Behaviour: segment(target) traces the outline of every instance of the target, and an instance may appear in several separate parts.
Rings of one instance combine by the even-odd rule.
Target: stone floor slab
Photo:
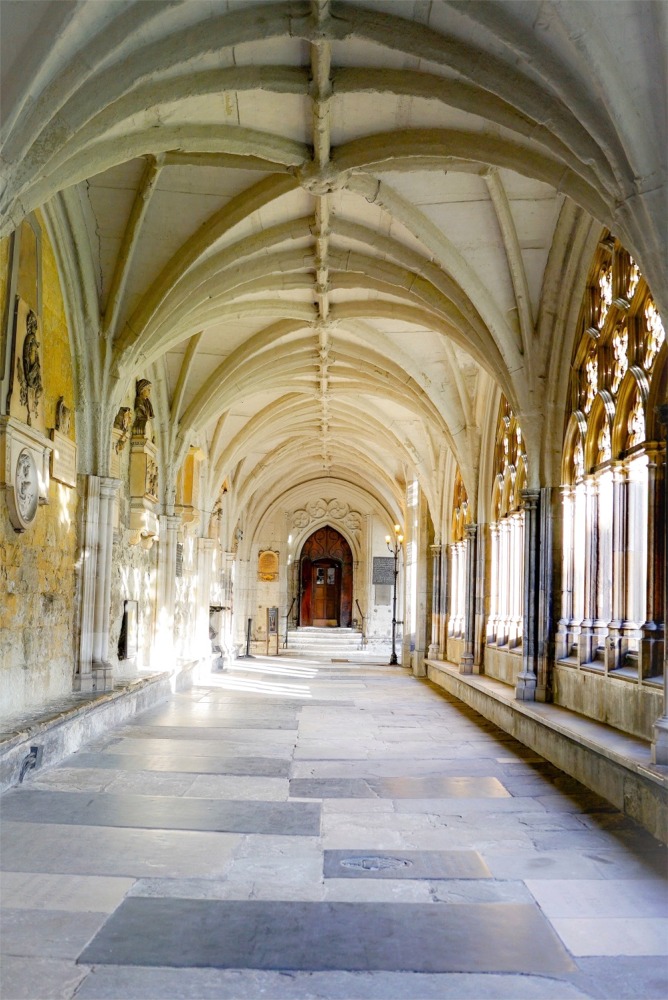
[[[247,726],[242,724],[242,719],[234,719],[235,725],[226,727],[214,726],[201,727],[195,722],[191,725],[182,726],[154,725],[147,725],[134,722],[119,729],[117,733],[125,739],[137,740],[142,739],[154,740],[197,741],[207,742],[214,741],[238,743],[252,743],[257,745],[274,744],[290,747],[294,744],[296,725],[288,729],[280,726],[268,727]]]
[[[142,830],[98,827],[77,827],[75,839],[72,826],[64,825],[3,822],[0,834],[2,845],[0,860],[3,870],[9,871],[139,877],[146,876],[166,876],[183,877],[204,875],[214,877],[227,871],[232,856],[242,840],[242,835],[193,831]]]
[[[569,978],[576,986],[592,997],[602,1000],[664,1000],[668,995],[668,963],[664,957],[643,956],[639,957],[626,956],[622,957],[579,957],[578,962],[578,972]]]
[[[405,879],[387,879],[376,882],[346,879],[331,878],[324,881],[322,899],[331,902],[360,902],[417,903],[430,904],[434,902],[430,882]]]
[[[320,833],[320,807],[314,803],[291,803],[236,801],[111,794],[100,795],[20,789],[9,792],[3,799],[3,816],[5,820],[28,823],[46,823],[143,829],[186,830],[237,833],[256,833],[313,836]]]
[[[668,956],[668,918],[631,918],[627,917],[618,919],[602,918],[590,919],[551,919],[552,925],[570,952],[575,956]]]
[[[289,783],[287,779],[250,776],[218,775],[201,775],[196,777],[185,794],[190,797],[240,800],[275,801],[287,801],[289,793]]]
[[[77,912],[98,912],[110,913],[116,908],[134,885],[134,879],[121,878],[18,872],[1,872],[0,877],[0,898],[3,908],[34,910],[44,909]]]
[[[173,970],[100,966],[87,976],[77,993],[77,1000],[153,1000],[159,997],[183,1000],[323,1000],[451,1000],[586,1000],[591,996],[570,983],[533,976],[517,975],[442,974],[336,972],[293,972],[289,974],[273,972],[206,969]]]
[[[402,852],[373,852],[337,850],[324,850],[324,878],[419,879],[437,880],[446,879],[477,879],[490,877],[490,872],[480,855],[473,851],[454,851],[450,852],[424,851]]]
[[[239,711],[225,713],[218,709],[212,710],[210,706],[193,706],[187,711],[182,710],[177,713],[150,714],[146,713],[141,715],[141,728],[152,727],[160,731],[167,730],[171,736],[173,730],[183,729],[192,732],[193,728],[204,734],[213,730],[212,737],[218,729],[225,731],[232,729],[255,730],[287,730],[294,731],[298,729],[297,712],[293,711],[288,716],[269,713],[262,714]]]
[[[621,847],[613,850],[599,850],[586,852],[586,857],[593,861],[598,872],[606,879],[642,879],[652,877],[657,877],[665,880],[668,876],[668,849],[658,845],[654,850],[644,850],[640,852],[625,850]]]
[[[61,910],[30,910],[10,908],[3,906],[0,916],[0,952],[3,956],[10,955],[26,957],[65,959],[75,960],[108,918],[109,913],[91,912],[76,912]]]
[[[80,767],[61,766],[53,768],[37,771],[27,777],[26,787],[75,791],[104,791],[111,783],[117,775],[106,769],[90,767]]]
[[[511,850],[496,850],[492,848],[484,852],[484,858],[495,878],[504,879],[564,879],[571,880],[605,878],[594,859],[573,851],[555,851],[547,853],[530,850],[521,851]]]
[[[666,851],[614,808],[562,774],[470,710],[398,669],[308,665],[308,680],[289,679],[290,662],[275,663],[285,676],[229,670],[207,686],[177,695],[56,766],[29,774],[16,794],[42,796],[29,823],[8,820],[4,807],[1,862],[7,870],[2,904],[19,915],[14,944],[32,956],[4,959],[0,993],[4,1000],[96,997],[129,1000],[205,998],[244,1000],[392,1000],[530,998],[538,1000],[663,1000],[668,994],[667,956],[622,953],[657,945],[651,935],[663,933]],[[325,949],[332,971],[178,969],[75,965],[74,959],[35,958],[34,927],[56,945],[67,941],[67,919],[122,911],[124,898],[159,904],[225,906],[313,906],[297,920],[279,918],[289,910],[263,911],[268,935],[279,925],[279,936],[271,946],[279,959],[294,924],[318,940],[302,953],[318,956],[323,934],[332,931]],[[364,790],[364,798],[298,796],[295,783],[289,805],[321,808],[323,834],[231,833],[51,823],[54,792],[65,802],[106,800],[124,822],[138,822],[157,798],[173,816],[182,808],[192,817],[287,803],[288,779],[329,779],[340,792]],[[335,939],[377,953],[365,927],[382,921],[392,916],[380,953],[409,928],[407,947],[452,952],[452,925],[483,954],[490,939],[506,951],[509,968],[503,972],[453,972],[345,971]],[[392,873],[323,876],[325,854],[419,856],[474,853],[486,867],[486,877],[392,877]],[[518,911],[532,912],[563,957],[565,940],[577,948],[620,949],[619,954],[579,954],[567,972],[523,972],[527,949],[536,947],[531,925],[517,925]],[[502,795],[442,796],[452,779],[496,783]],[[327,907],[371,907],[362,929]],[[411,797],[384,797],[386,788],[400,781]],[[66,922],[52,934],[50,911],[62,911]],[[617,921],[632,927],[626,943],[618,944]],[[235,925],[251,933],[262,924],[242,919]],[[507,940],[517,935],[526,950],[513,953]],[[330,923],[318,926],[313,914],[329,913]],[[415,796],[421,784],[437,791]],[[271,693],[275,681],[287,696]]]
[[[133,738],[127,737],[96,749],[100,749],[121,755],[128,754],[135,756],[144,754],[155,755],[173,754],[175,749],[181,756],[204,757],[242,757],[257,756],[286,758],[292,755],[292,744],[277,741],[257,743],[251,740],[213,739],[183,739],[176,741],[160,738]]]
[[[0,996],[5,1000],[63,1000],[71,1000],[81,983],[90,972],[86,967],[75,965],[70,962],[45,958],[4,956],[0,965]]]
[[[614,918],[659,917],[668,918],[668,881],[646,880],[580,880],[575,884],[571,881],[541,881],[527,880],[526,885],[548,918]]]
[[[574,971],[574,965],[537,907],[525,905],[465,904],[455,907],[408,904],[199,901],[132,897],[125,900],[79,958],[84,964],[147,965],[151,966],[280,969],[320,971],[330,969],[435,972],[516,972],[551,975]]]
[[[162,754],[138,755],[80,751],[67,760],[67,768],[120,769],[131,771],[167,771],[177,773],[244,775],[271,777],[287,777],[290,772],[290,759],[285,757],[237,756],[233,755],[216,757],[182,754],[179,749],[171,750],[166,749]]]
[[[325,885],[316,881],[311,882],[303,878],[292,881],[281,881],[279,873],[273,872],[276,877],[272,882],[261,877],[257,878],[236,879],[229,876],[223,879],[143,879],[137,881],[130,895],[144,897],[201,899],[233,900],[244,901],[251,899],[276,900],[295,899],[306,901],[319,901],[325,898]]]
[[[485,798],[506,798],[510,795],[499,780],[493,777],[409,777],[350,779],[327,778],[313,779],[292,778],[290,782],[290,795],[302,798],[371,798],[375,797],[396,799]]]

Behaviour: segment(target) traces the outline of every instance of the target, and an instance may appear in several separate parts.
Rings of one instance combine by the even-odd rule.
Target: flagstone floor
[[[668,907],[666,849],[616,810],[464,706],[398,667],[279,658],[247,660],[117,728],[51,769],[36,771],[0,799],[1,1000],[181,1000],[307,1000],[432,1000],[580,1000],[584,998],[664,1000],[668,995]]]

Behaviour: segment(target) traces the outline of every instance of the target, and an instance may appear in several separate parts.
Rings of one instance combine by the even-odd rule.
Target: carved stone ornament
[[[136,381],[136,394],[134,408],[134,417],[133,432],[145,434],[147,429],[147,425],[154,417],[154,411],[150,398],[151,382],[144,378]]]
[[[22,532],[31,527],[35,520],[38,505],[48,503],[50,477],[49,472],[49,460],[54,445],[35,429],[12,417],[1,417],[0,422],[0,487],[5,487],[8,513],[15,532]]]
[[[361,513],[351,509],[348,504],[337,499],[320,499],[309,503],[294,512],[292,516],[292,526],[299,530],[305,528],[313,521],[327,518],[333,521],[341,522],[352,535],[357,535],[361,531],[363,519]]]
[[[146,479],[146,494],[151,497],[157,498],[158,494],[158,489],[159,471],[157,463],[153,459],[149,458],[147,462]]]
[[[31,426],[33,416],[37,417],[40,398],[43,392],[43,386],[41,373],[40,345],[37,339],[37,318],[32,310],[28,310],[26,321],[26,331],[21,354],[17,359],[17,373],[20,385],[20,403],[27,408],[27,423]]]
[[[16,464],[14,478],[14,490],[16,514],[24,530],[32,525],[35,519],[39,503],[39,489],[37,468],[31,451],[24,448],[19,454]]]
[[[71,428],[71,416],[72,412],[70,408],[64,404],[64,397],[60,397],[57,404],[56,411],[56,422],[55,429],[64,435],[69,435]]]
[[[157,533],[157,499],[159,475],[156,446],[141,434],[137,434],[135,425],[131,439],[129,473],[130,497],[130,517],[128,527],[130,531],[130,544],[141,544],[148,549]]]
[[[114,450],[118,454],[122,451],[130,435],[133,420],[132,415],[132,411],[130,407],[121,407],[116,416],[114,422],[114,431],[120,431],[120,434],[114,435],[116,439],[114,446]]]

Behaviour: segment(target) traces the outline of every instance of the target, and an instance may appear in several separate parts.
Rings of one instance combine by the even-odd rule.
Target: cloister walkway
[[[208,998],[240,1000],[494,998],[549,1000],[662,998],[668,995],[668,907],[665,848],[632,821],[464,706],[398,667],[282,658],[247,660],[98,738],[57,766],[34,772],[2,797],[2,1000]]]

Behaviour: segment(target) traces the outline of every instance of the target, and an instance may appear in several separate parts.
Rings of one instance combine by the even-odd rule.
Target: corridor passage
[[[186,998],[236,1000],[493,999],[664,998],[668,995],[668,916],[665,850],[648,833],[477,715],[398,667],[279,658],[246,660],[91,743],[58,766],[35,773],[2,797],[2,999],[155,1000]]]

